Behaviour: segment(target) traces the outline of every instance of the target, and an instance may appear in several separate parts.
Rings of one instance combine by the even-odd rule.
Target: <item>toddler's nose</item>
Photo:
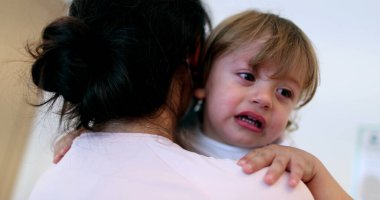
[[[251,97],[251,102],[256,105],[257,105],[262,108],[267,110],[272,108],[273,104],[272,97],[272,93],[269,88],[262,88],[253,93],[255,94],[253,94]]]

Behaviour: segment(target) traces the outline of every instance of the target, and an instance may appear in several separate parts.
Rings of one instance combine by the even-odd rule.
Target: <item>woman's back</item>
[[[303,199],[301,200],[313,199],[303,182],[293,189],[287,185],[287,176],[283,176],[274,186],[267,186],[263,181],[264,169],[253,175],[245,175],[233,160],[223,160],[206,157],[186,151],[168,139],[157,135],[137,133],[85,133],[76,140],[71,149],[65,156],[63,160],[56,165],[51,167],[40,180],[32,194],[31,200],[56,199],[115,199],[214,199]]]

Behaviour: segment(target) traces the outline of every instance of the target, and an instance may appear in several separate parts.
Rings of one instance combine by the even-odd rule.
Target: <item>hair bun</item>
[[[41,89],[61,95],[68,101],[72,103],[78,103],[81,99],[89,78],[88,69],[88,63],[86,62],[85,55],[88,49],[87,42],[87,38],[89,34],[89,28],[81,21],[73,17],[63,17],[54,21],[44,29],[42,37],[43,40],[41,45],[36,48],[36,60],[32,67],[32,75],[34,83]]]

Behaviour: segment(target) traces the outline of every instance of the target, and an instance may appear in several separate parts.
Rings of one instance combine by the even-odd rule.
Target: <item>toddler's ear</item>
[[[205,89],[203,88],[198,88],[194,90],[194,97],[196,97],[198,99],[204,99],[206,94],[205,91]]]

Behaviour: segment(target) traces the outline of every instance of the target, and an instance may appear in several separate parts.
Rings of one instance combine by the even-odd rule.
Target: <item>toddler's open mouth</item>
[[[248,129],[254,132],[261,132],[265,127],[266,122],[265,121],[264,117],[261,116],[255,113],[248,111],[244,112],[242,112],[235,116],[235,120],[236,119],[238,124],[243,127]]]

